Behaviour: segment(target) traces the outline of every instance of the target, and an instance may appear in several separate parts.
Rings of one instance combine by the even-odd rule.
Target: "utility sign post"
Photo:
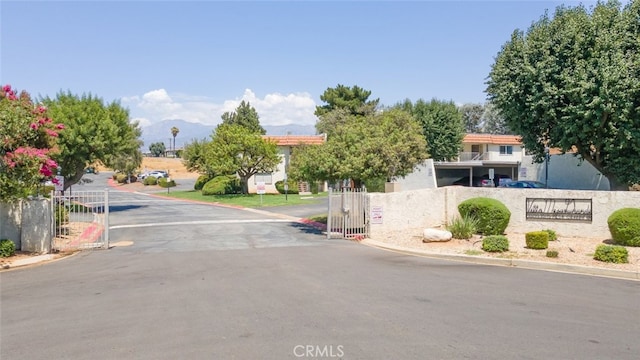
[[[260,196],[261,202],[262,205],[263,201],[263,196],[266,192],[265,182],[257,182],[257,194],[261,195]]]

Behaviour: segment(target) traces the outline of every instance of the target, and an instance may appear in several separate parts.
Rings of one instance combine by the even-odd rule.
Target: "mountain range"
[[[175,139],[175,146],[178,150],[195,139],[199,140],[204,139],[210,140],[210,136],[215,127],[214,125],[206,125],[199,123],[195,123],[180,119],[168,119],[148,126],[142,127],[142,134],[141,138],[144,143],[142,148],[143,152],[147,150],[152,143],[160,142],[164,143],[167,150],[173,147],[173,137],[171,132],[171,128],[176,127],[179,131]],[[292,124],[288,125],[276,126],[262,125],[268,135],[312,135],[316,133],[314,125],[301,125]]]

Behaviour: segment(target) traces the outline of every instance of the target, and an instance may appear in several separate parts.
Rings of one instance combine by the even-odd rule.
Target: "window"
[[[260,182],[264,182],[265,185],[271,185],[272,183],[272,173],[256,173],[254,177],[254,183],[257,184]]]
[[[503,155],[512,155],[513,153],[513,146],[509,145],[501,145],[500,148],[500,154]]]

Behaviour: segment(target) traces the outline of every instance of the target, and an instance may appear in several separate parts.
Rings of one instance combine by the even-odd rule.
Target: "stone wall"
[[[396,231],[432,227],[442,225],[455,216],[459,215],[457,208],[458,204],[467,199],[475,197],[490,197],[503,202],[511,212],[511,218],[506,233],[525,233],[531,231],[546,229],[554,229],[560,236],[575,237],[593,237],[610,238],[607,222],[609,215],[617,209],[628,207],[640,207],[640,192],[620,192],[573,190],[524,189],[495,188],[444,187],[436,189],[426,189],[393,193],[370,193],[370,207],[382,215],[382,224],[372,223],[370,229],[371,237],[381,234],[388,234]],[[592,220],[538,220],[534,221],[526,219],[526,198],[559,199],[591,199],[592,209]]]

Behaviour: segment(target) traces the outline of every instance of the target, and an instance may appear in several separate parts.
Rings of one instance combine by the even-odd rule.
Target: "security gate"
[[[336,191],[329,189],[329,206],[327,220],[327,238],[362,239],[369,236],[369,205],[367,193],[365,188],[360,189],[344,188]]]
[[[81,191],[67,192],[69,195],[57,191],[52,194],[51,198],[52,250],[57,251],[65,251],[98,248],[108,249],[109,245],[109,219],[108,190],[102,191]]]

